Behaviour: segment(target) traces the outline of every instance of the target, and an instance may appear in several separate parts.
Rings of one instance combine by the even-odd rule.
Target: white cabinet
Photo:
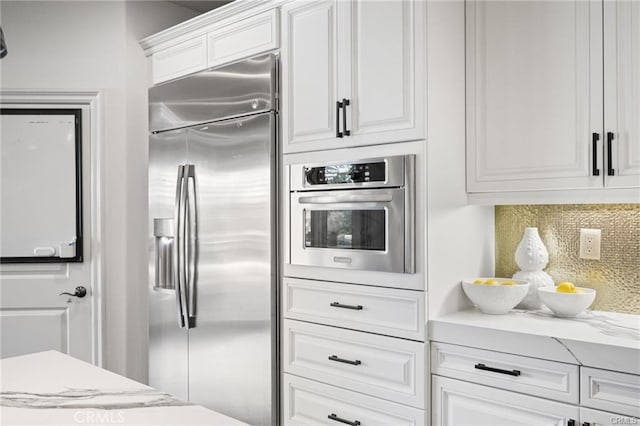
[[[640,422],[637,417],[629,417],[613,413],[581,407],[580,410],[580,426],[600,426],[623,425],[636,425]]]
[[[499,0],[466,2],[467,58],[467,191],[471,193],[546,190],[565,190],[640,186],[640,66],[637,45],[640,41],[640,4],[630,1],[605,1],[599,0],[552,2]]]
[[[484,386],[434,375],[432,381],[432,407],[433,413],[432,424],[444,426],[478,426],[482,425],[493,426],[532,425],[541,426],[565,426],[571,424],[576,426],[579,418],[579,409],[575,406]]]
[[[604,35],[605,111],[604,115],[605,125],[605,158],[607,162],[605,186],[613,188],[640,186],[640,48],[640,2],[627,0],[604,1]]]
[[[363,395],[336,387],[330,386],[284,373],[283,393],[284,397],[282,418],[285,425],[326,425],[335,426],[341,424],[376,426],[420,426],[425,425],[424,411],[399,404]]]
[[[283,6],[282,45],[282,107],[283,127],[282,136],[284,153],[330,149],[352,146],[420,139],[424,138],[425,92],[425,3],[406,0],[396,1],[344,1],[330,0],[317,2],[297,1]]]
[[[424,368],[425,362],[424,343],[389,337],[284,319],[284,340],[283,359],[285,372],[305,377],[373,396],[423,409],[425,405],[424,395],[425,391]]]
[[[581,405],[593,408],[616,412],[636,417],[640,417],[640,376],[599,369],[585,367],[581,367]]]
[[[274,9],[267,12],[215,29],[208,33],[208,67],[212,67],[272,50],[277,48],[279,44],[279,32],[278,9]]]
[[[207,40],[205,34],[177,44],[155,53],[152,57],[152,81],[155,84],[205,69],[207,65]]]

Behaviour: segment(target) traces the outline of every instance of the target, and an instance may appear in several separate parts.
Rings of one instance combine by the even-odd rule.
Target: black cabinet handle
[[[343,104],[341,101],[337,101],[336,104],[336,137],[339,138],[343,138],[343,136],[344,136],[342,132],[340,132],[340,109],[343,108]]]
[[[569,419],[567,423],[567,426],[575,426],[575,420],[573,419]]]
[[[350,130],[347,129],[347,108],[350,104],[350,100],[349,99],[343,98],[342,104],[343,106],[343,123],[344,135],[346,136],[350,136],[351,134]]]
[[[361,365],[361,361],[359,360],[355,360],[355,361],[343,359],[335,355],[333,355],[328,357],[328,359],[332,361],[344,363],[354,365]]]
[[[583,426],[591,426],[591,423],[587,422],[583,422],[582,425]]]
[[[497,368],[489,367],[484,364],[480,363],[474,365],[475,369],[483,370],[493,372],[510,375],[513,376],[518,376],[522,373],[518,370],[506,370]]]
[[[360,426],[361,422],[357,420],[353,421],[346,420],[339,417],[336,414],[332,413],[327,417],[330,419],[335,421],[353,426]]]
[[[615,171],[612,166],[613,165],[612,152],[612,145],[614,137],[614,133],[612,132],[607,132],[607,160],[608,158],[607,165],[607,175],[609,176],[613,176],[615,175]]]
[[[331,305],[329,306],[347,309],[356,310],[362,310],[364,306],[360,305],[350,305],[342,304],[338,302],[333,302],[329,304]]]
[[[598,156],[597,155],[597,141],[598,143],[600,137],[599,133],[593,133],[592,136],[592,172],[593,176],[598,176],[600,175],[600,171],[597,166],[598,166],[597,161]]]

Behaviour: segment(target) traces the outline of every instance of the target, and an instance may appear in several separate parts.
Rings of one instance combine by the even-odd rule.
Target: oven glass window
[[[386,224],[386,210],[305,210],[305,247],[385,251]]]

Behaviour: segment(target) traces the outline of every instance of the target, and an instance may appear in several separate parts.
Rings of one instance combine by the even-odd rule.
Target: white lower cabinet
[[[640,420],[636,417],[628,417],[623,415],[597,410],[581,407],[580,410],[580,426],[600,426],[623,425],[635,425],[640,424]]]
[[[579,407],[553,401],[457,380],[433,375],[432,380],[432,395],[433,425],[452,426],[504,426],[525,425],[548,426],[577,426],[579,418]]]
[[[636,417],[640,417],[640,376],[586,367],[581,367],[581,405],[592,408],[616,412],[622,414]]]
[[[285,319],[284,324],[284,348],[283,355],[284,371],[290,373],[349,389],[354,391],[423,409],[425,404],[425,383],[424,376],[425,360],[423,343],[355,331]]]
[[[323,425],[380,426],[418,426],[426,424],[424,411],[403,405],[364,395],[336,387],[284,373],[284,383],[283,424],[288,425]]]

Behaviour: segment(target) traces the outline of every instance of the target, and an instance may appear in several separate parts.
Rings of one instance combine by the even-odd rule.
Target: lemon
[[[511,281],[506,281],[501,283],[502,286],[515,286],[516,284],[515,282]]]
[[[479,279],[476,280],[472,283],[478,285],[484,284],[483,283],[483,281]]]
[[[486,285],[499,285],[499,283],[498,281],[493,279],[488,279],[490,280],[486,280],[483,284]]]
[[[576,288],[573,282],[560,282],[556,287],[556,292],[561,293],[576,293]]]

